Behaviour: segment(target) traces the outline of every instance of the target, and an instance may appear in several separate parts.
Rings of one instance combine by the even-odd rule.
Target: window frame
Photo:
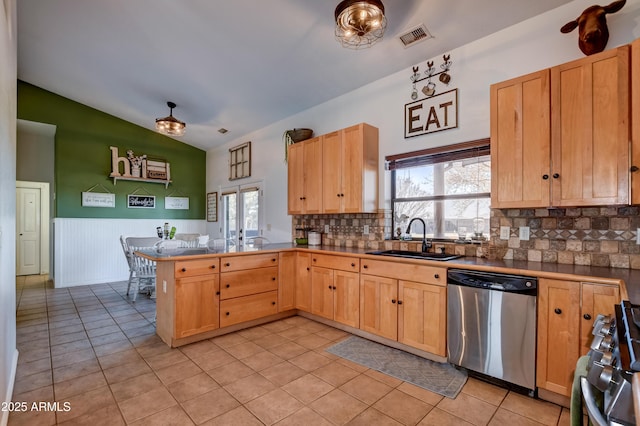
[[[400,154],[385,157],[386,169],[391,171],[391,201],[392,223],[392,239],[399,239],[395,232],[397,226],[396,217],[396,203],[409,202],[432,202],[469,199],[486,199],[490,201],[491,192],[472,193],[444,195],[436,195],[407,198],[398,198],[396,187],[397,170],[425,166],[480,157],[490,156],[490,138],[476,140],[462,143]],[[438,241],[457,241],[453,238],[435,237],[435,234],[433,240]],[[412,237],[411,241],[420,240]]]

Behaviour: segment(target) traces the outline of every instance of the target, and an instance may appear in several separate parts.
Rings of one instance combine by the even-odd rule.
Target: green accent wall
[[[205,219],[206,199],[206,152],[199,149],[58,95],[22,81],[18,81],[18,118],[57,126],[54,155],[55,179],[55,217],[96,218],[130,218]],[[152,182],[124,181],[118,180],[116,186],[110,175],[112,168],[111,145],[117,147],[119,157],[127,157],[126,150],[132,150],[136,156],[145,154],[149,157],[160,158],[170,163],[171,184],[166,189],[164,184]],[[116,195],[116,208],[82,207],[82,193],[97,185],[93,192],[105,192],[100,185]],[[127,208],[127,195],[135,193],[142,195],[155,195],[157,204],[154,209]],[[189,197],[189,210],[164,210],[164,196]]]

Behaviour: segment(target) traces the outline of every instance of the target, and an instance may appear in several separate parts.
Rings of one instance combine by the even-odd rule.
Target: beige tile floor
[[[456,399],[447,398],[329,354],[323,350],[348,335],[343,331],[297,316],[174,349],[168,348],[155,334],[153,323],[155,302],[141,295],[134,304],[125,297],[126,283],[115,283],[60,289],[49,288],[44,277],[18,277],[17,282],[17,342],[20,355],[13,397],[14,402],[60,402],[60,410],[11,412],[8,425],[42,425],[65,424],[92,425],[273,425],[540,425],[569,424],[569,411],[553,404],[532,399],[480,381],[470,378]]]

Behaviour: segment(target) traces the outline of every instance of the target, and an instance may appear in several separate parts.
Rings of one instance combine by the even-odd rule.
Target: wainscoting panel
[[[54,236],[54,267],[52,273],[55,287],[68,287],[92,284],[127,280],[129,275],[128,267],[119,239],[120,235],[144,237],[156,236],[156,227],[164,224],[163,220],[151,219],[117,219],[57,218],[53,220]],[[175,226],[178,233],[206,233],[206,220],[174,220],[169,221],[170,226]]]

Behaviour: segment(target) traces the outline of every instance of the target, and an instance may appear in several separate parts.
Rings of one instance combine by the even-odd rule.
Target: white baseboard
[[[5,402],[7,403],[11,402],[16,375],[17,369],[18,357],[19,353],[17,349],[15,349],[13,357],[11,371],[9,376],[9,380],[5,396]],[[2,411],[2,416],[0,419],[0,426],[6,426],[8,422],[9,415],[9,411]]]

